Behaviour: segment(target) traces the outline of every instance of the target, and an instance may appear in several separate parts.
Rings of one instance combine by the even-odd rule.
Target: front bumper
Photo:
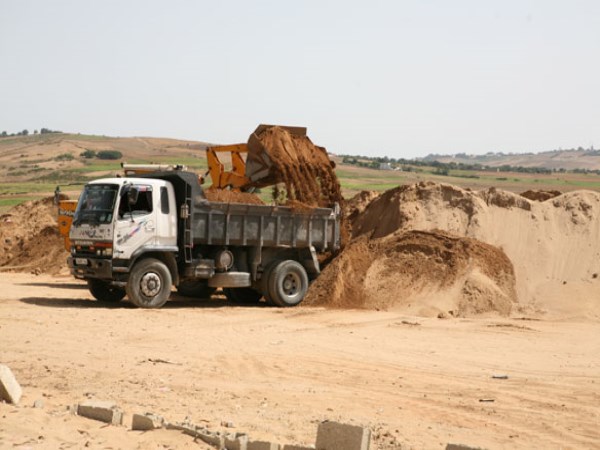
[[[71,273],[74,277],[82,279],[87,278],[93,278],[109,280],[113,279],[113,265],[111,259],[106,259],[87,257],[77,257],[69,256],[67,260]],[[83,262],[85,259],[85,265]]]

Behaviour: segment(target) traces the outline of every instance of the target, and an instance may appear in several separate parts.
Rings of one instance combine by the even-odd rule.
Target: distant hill
[[[573,170],[577,169],[600,170],[600,150],[588,149],[578,148],[580,149],[560,150],[549,151],[538,153],[529,153],[515,154],[495,153],[491,152],[484,155],[468,155],[464,153],[460,153],[453,155],[439,155],[431,154],[424,158],[418,158],[424,161],[436,161],[444,163],[480,164],[491,167],[500,167],[504,165],[516,167],[537,167],[551,169],[558,169]]]
[[[134,137],[126,138],[60,133],[50,133],[39,135],[0,137],[0,178],[4,182],[44,181],[48,182],[83,181],[87,178],[119,171],[121,161],[133,163],[163,163],[184,164],[196,169],[206,167],[205,150],[208,144],[201,142],[161,138]],[[108,152],[113,155],[123,155],[115,160],[97,158],[98,152]]]

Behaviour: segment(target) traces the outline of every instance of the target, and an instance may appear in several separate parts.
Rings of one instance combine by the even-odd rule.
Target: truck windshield
[[[84,190],[80,197],[74,217],[73,222],[76,225],[85,223],[94,224],[108,223],[112,222],[117,194],[119,186],[114,184],[90,184],[85,186]]]

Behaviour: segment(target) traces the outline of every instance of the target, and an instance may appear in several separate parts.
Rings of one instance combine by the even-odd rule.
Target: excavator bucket
[[[276,184],[283,181],[273,162],[273,157],[260,141],[259,136],[263,131],[275,125],[260,124],[250,136],[247,145],[247,151],[245,175],[250,182],[249,184],[254,187],[262,187]],[[307,128],[303,127],[278,126],[292,135],[306,137]]]

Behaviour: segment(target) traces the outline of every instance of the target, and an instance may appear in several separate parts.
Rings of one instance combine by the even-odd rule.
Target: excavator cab
[[[208,147],[206,151],[208,170],[207,174],[210,175],[212,182],[211,188],[220,189],[244,190],[249,183],[249,179],[245,176],[246,168],[246,162],[242,155],[248,153],[247,144],[234,144],[232,145],[214,146]],[[225,166],[219,158],[218,153],[229,153],[231,158],[231,170],[226,170]]]

